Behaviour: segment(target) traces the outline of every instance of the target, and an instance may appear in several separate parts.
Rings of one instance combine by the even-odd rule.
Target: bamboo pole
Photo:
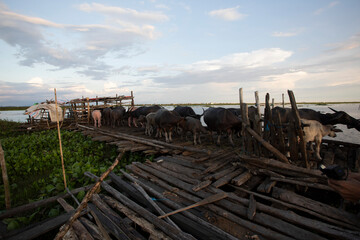
[[[70,218],[62,230],[56,235],[55,240],[61,240],[70,228],[74,221],[80,216],[81,212],[84,208],[86,208],[88,202],[91,198],[94,193],[98,190],[102,182],[115,167],[119,162],[119,160],[121,160],[124,153],[125,152],[121,152],[115,160],[113,164],[110,166],[106,172],[104,172],[92,189],[86,194],[83,200],[72,217]]]
[[[56,88],[54,88],[55,97],[55,101],[56,117],[58,133],[59,143],[60,149],[60,153],[62,166],[64,182],[65,189],[67,188],[66,177],[64,163],[62,147],[61,136],[59,122],[58,115],[58,111],[57,107],[58,107],[57,103],[57,99]]]
[[[7,172],[6,165],[3,148],[2,149],[1,141],[0,144],[0,161],[2,172],[2,176],[4,184],[5,197],[5,201],[6,209],[10,209],[11,207],[10,189],[9,184]]]

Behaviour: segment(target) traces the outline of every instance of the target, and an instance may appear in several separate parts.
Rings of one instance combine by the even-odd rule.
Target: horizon
[[[244,102],[254,102],[254,91],[259,91],[259,99],[265,99],[265,94],[270,92],[270,97],[281,100],[282,94],[289,89],[293,91],[298,102],[360,102],[360,0],[335,1],[321,0],[315,1],[248,1],[240,0],[218,1],[189,1],[146,0],[121,2],[113,0],[94,2],[79,1],[15,0],[0,0],[0,61],[2,68],[0,72],[0,106],[24,106],[54,98],[53,88],[57,89],[58,100],[65,101],[82,96],[90,97],[122,94],[127,95],[133,90],[137,104],[164,104],[169,103],[238,102],[238,88],[244,88]]]

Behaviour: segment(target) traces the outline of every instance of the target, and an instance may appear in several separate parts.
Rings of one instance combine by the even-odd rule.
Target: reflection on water
[[[303,104],[298,106],[298,108],[308,108],[313,109],[317,111],[321,111],[323,113],[332,113],[332,110],[328,108],[330,107],[338,111],[344,111],[356,119],[360,119],[360,104],[337,104],[321,105],[307,104]],[[360,144],[360,132],[354,129],[347,129],[347,127],[343,125],[338,125],[336,126],[344,132],[338,132],[335,140],[355,143]],[[19,111],[0,111],[0,119],[9,120],[9,121],[26,122],[29,116],[22,114],[25,112],[22,110]],[[196,114],[202,114],[204,109],[205,111],[209,106],[192,106]],[[240,106],[234,105],[220,105],[222,106],[217,105],[212,107],[235,108]],[[165,108],[171,110],[175,107],[172,106],[171,106]],[[261,108],[261,112],[263,112],[263,105]],[[288,104],[286,107],[290,107]],[[201,122],[205,125],[203,121]]]

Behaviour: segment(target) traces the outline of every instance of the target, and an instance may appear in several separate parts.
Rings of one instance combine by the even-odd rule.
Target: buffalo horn
[[[330,107],[328,107],[328,108],[336,113],[338,112],[338,111]]]

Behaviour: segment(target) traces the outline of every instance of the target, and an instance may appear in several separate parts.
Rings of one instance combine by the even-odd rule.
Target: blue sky
[[[128,95],[133,91],[136,103],[179,103],[238,102],[238,88],[243,87],[245,102],[254,102],[254,91],[259,91],[262,103],[267,92],[277,101],[281,101],[281,94],[290,89],[294,91],[297,101],[360,101],[360,0],[328,1],[323,0],[311,1],[230,1],[201,1],[165,1],[158,0],[132,1],[103,1],[91,2],[72,0],[55,1],[41,0],[0,0],[0,106],[19,105],[29,105],[49,99],[54,99],[54,87],[60,100],[68,100],[81,97]]]

